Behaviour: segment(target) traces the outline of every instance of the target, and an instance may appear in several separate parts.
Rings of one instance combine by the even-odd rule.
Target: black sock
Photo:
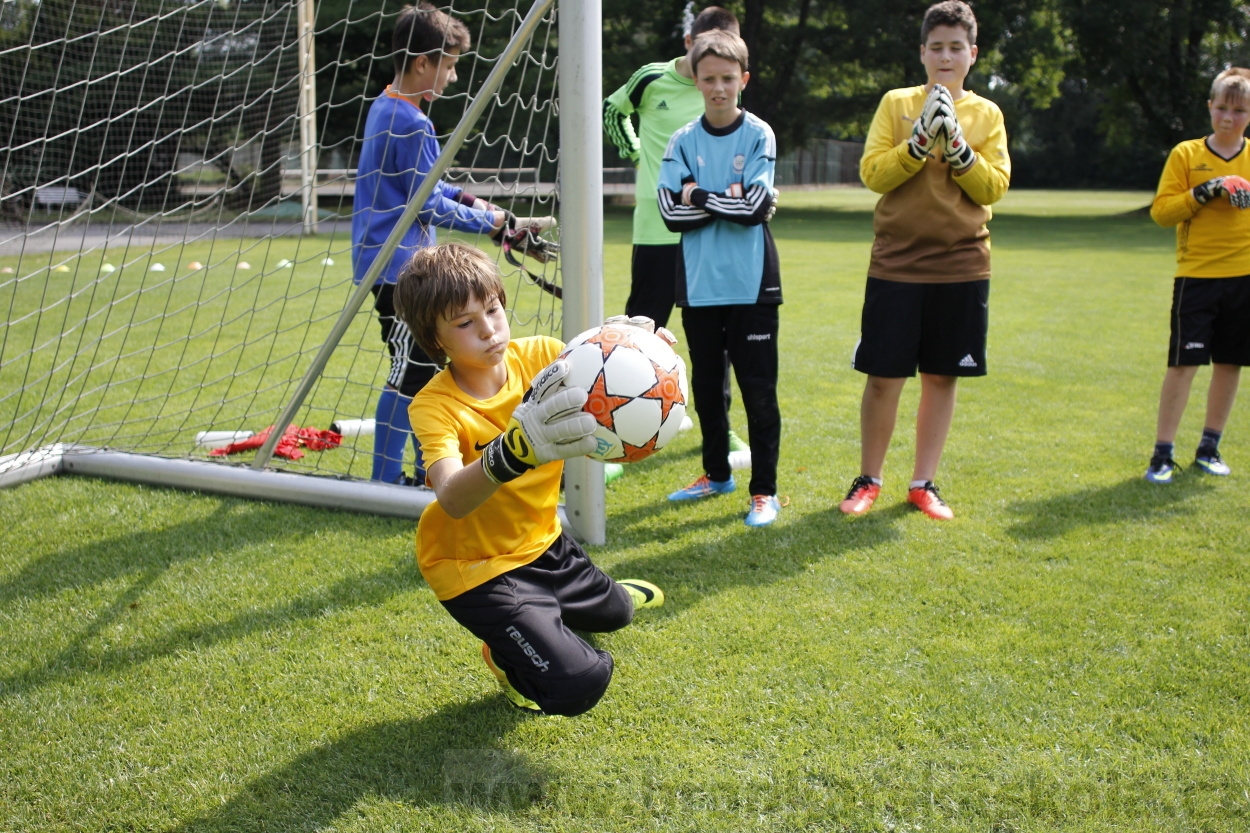
[[[1213,430],[1205,427],[1198,447],[1197,456],[1208,456],[1218,451],[1218,445],[1222,436],[1222,432]]]
[[[1155,457],[1167,460],[1172,459],[1174,451],[1174,443],[1166,442],[1157,442],[1155,446],[1154,455]]]

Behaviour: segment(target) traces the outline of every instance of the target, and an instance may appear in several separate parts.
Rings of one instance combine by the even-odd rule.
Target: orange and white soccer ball
[[[638,462],[662,448],[680,431],[689,400],[687,375],[684,362],[664,339],[639,327],[625,324],[605,324],[580,334],[571,340],[559,356],[571,365],[564,385],[583,387],[589,394],[583,410],[595,417],[597,448],[588,457],[606,462]]]

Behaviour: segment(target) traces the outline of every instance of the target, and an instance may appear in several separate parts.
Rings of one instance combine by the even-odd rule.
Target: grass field
[[[663,495],[699,474],[697,430],[608,487],[610,544],[590,551],[612,576],[649,578],[667,590],[668,604],[595,641],[617,658],[616,679],[598,708],[579,718],[533,718],[508,708],[481,664],[476,643],[441,610],[413,565],[411,523],[73,478],[50,478],[0,495],[0,830],[7,831],[1124,831],[1244,831],[1250,828],[1250,568],[1250,402],[1235,410],[1223,450],[1235,473],[1220,482],[1186,473],[1166,489],[1143,483],[1164,360],[1174,236],[1139,213],[1149,194],[1010,193],[995,217],[989,377],[965,383],[938,482],[958,517],[938,525],[904,505],[917,386],[908,384],[878,508],[855,520],[835,508],[858,468],[858,405],[863,379],[850,369],[871,235],[871,197],[862,190],[784,193],[774,227],[783,262],[781,491],[791,499],[775,527],[746,530],[740,495],[675,507]],[[628,283],[629,213],[614,210],[607,218],[608,308],[621,307]],[[1177,447],[1182,464],[1193,458],[1208,373],[1201,371]]]

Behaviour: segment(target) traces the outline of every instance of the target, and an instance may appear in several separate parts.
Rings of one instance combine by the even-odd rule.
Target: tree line
[[[1250,3],[1212,0],[976,0],[979,57],[966,86],[996,102],[1005,113],[1016,186],[1153,188],[1169,149],[1179,141],[1211,132],[1206,102],[1212,77],[1228,65],[1250,65]],[[737,14],[751,55],[752,80],[744,94],[744,106],[773,125],[782,153],[817,138],[862,139],[883,91],[925,82],[919,59],[919,28],[928,0],[735,0],[719,4]],[[685,0],[604,0],[604,84],[610,92],[642,64],[682,53],[680,22]]]

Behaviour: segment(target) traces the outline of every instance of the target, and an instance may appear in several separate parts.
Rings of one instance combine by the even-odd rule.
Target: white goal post
[[[399,0],[338,0],[335,18],[311,0],[124,0],[101,8],[63,0],[6,0],[0,7],[0,128],[10,133],[0,152],[0,300],[8,313],[0,324],[0,488],[48,475],[73,473],[256,498],[416,518],[433,497],[428,490],[369,481],[373,438],[344,431],[343,445],[324,449],[317,433],[336,424],[367,424],[389,364],[369,295],[387,249],[358,286],[352,282],[350,222],[355,154],[368,106],[391,75],[390,31]],[[514,336],[543,333],[568,338],[603,319],[600,3],[596,0],[444,0],[435,4],[467,23],[474,42],[457,67],[459,81],[428,108],[444,151],[386,245],[392,252],[440,175],[523,215],[557,217],[560,263],[528,266],[562,289],[562,300],[538,288],[523,271],[501,260]],[[567,465],[564,516],[578,537],[596,544],[606,540],[602,463],[581,459]],[[214,449],[234,439],[251,448]],[[466,239],[497,255],[489,241]]]

